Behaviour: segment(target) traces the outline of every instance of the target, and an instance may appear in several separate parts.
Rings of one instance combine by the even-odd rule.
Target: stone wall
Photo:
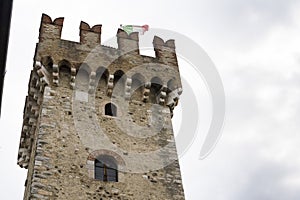
[[[118,44],[117,49],[101,45],[101,25],[90,27],[86,22],[80,22],[80,43],[63,40],[60,37],[63,24],[63,18],[52,19],[43,13],[41,24],[39,40],[37,47],[24,110],[24,121],[21,136],[18,163],[21,167],[29,168],[24,199],[184,199],[182,183],[171,121],[172,112],[177,103],[182,90],[175,49],[174,40],[165,41],[155,36],[154,40],[155,58],[140,55],[138,47],[138,33],[128,35],[120,29],[117,34]],[[96,158],[101,155],[108,155],[114,157],[118,166],[118,182],[105,182],[94,179],[94,163]],[[116,107],[116,116],[110,116],[104,113],[106,103],[113,103]]]

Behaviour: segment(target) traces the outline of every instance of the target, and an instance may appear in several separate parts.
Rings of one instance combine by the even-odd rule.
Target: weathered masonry
[[[138,33],[128,34],[119,28],[117,35],[118,49],[101,45],[101,25],[96,25],[91,28],[86,22],[80,22],[80,42],[61,40],[61,33],[63,26],[63,18],[52,19],[43,13],[40,27],[39,42],[36,47],[33,66],[28,86],[28,94],[26,98],[18,158],[18,165],[29,170],[25,186],[24,199],[131,199],[135,200],[156,199],[160,200],[171,199],[184,199],[184,195],[171,120],[174,108],[177,104],[182,90],[175,48],[174,40],[169,40],[165,42],[160,38],[155,36],[153,41],[155,57],[140,55],[139,50],[139,38]]]

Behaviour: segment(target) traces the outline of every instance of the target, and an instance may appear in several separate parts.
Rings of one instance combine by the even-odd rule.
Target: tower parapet
[[[87,45],[91,47],[95,47],[96,45],[100,45],[101,43],[101,29],[102,25],[96,25],[91,28],[90,27],[86,22],[81,21],[80,26],[80,43],[83,44]]]
[[[156,58],[161,62],[167,65],[172,65],[170,66],[178,67],[177,57],[176,55],[175,46],[175,42],[173,39],[167,40],[165,43],[163,39],[157,36],[155,36],[153,40],[153,44]]]
[[[118,49],[101,45],[101,31],[102,25],[96,25],[91,28],[88,23],[81,21],[79,29],[80,29],[80,42],[74,42],[61,39],[61,34],[64,18],[60,17],[52,21],[48,15],[44,14],[42,16],[40,31],[40,41],[37,47],[37,52],[35,56],[36,61],[41,62],[41,64],[45,56],[50,57],[52,61],[52,65],[48,67],[49,74],[53,75],[47,78],[55,85],[59,85],[59,73],[61,61],[64,60],[68,61],[68,66],[71,74],[70,85],[75,88],[74,82],[75,82],[76,75],[81,65],[85,62],[91,51],[95,51],[97,47],[97,52],[94,57],[92,63],[86,63],[91,72],[95,73],[100,66],[105,66],[110,73],[107,77],[111,77],[109,82],[108,95],[113,88],[113,73],[118,70],[114,68],[117,65],[112,64],[125,55],[135,56],[135,58],[130,60],[127,64],[122,67],[121,71],[126,74],[130,71],[138,66],[144,65],[148,63],[167,66],[169,68],[166,73],[160,73],[166,71],[162,69],[158,70],[147,70],[146,67],[138,73],[147,74],[145,83],[151,83],[151,79],[157,76],[162,80],[163,86],[168,87],[168,81],[173,80],[173,90],[177,89],[182,90],[175,47],[175,41],[171,39],[165,42],[162,38],[155,36],[153,40],[153,44],[156,58],[152,58],[147,56],[140,55],[139,51],[139,33],[135,32],[128,34],[124,31],[118,28],[117,37]],[[147,85],[145,85],[146,90],[145,92],[144,101],[147,101],[149,92],[147,90]],[[90,91],[91,93],[95,89],[93,80],[89,80],[91,84]],[[129,86],[126,86],[126,93],[127,96],[131,94]],[[163,94],[161,94],[162,97],[169,98]],[[78,55],[78,51],[82,52]],[[106,59],[103,58],[105,54]],[[56,44],[54,48],[52,47]]]
[[[43,42],[49,40],[57,40],[61,39],[61,35],[63,26],[64,19],[63,17],[57,18],[52,21],[52,20],[48,15],[44,14],[42,14],[42,16],[40,28],[39,42]]]
[[[129,53],[133,54],[131,53],[139,54],[139,33],[137,32],[133,32],[129,34],[127,34],[124,30],[120,29],[118,29],[117,36],[118,49],[122,51],[122,52]]]

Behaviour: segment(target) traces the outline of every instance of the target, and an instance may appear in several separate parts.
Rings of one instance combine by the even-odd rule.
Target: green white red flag
[[[121,28],[128,34],[132,33],[133,32],[139,32],[139,34],[143,35],[145,32],[149,30],[149,26],[147,25],[140,26],[136,25],[120,25]]]

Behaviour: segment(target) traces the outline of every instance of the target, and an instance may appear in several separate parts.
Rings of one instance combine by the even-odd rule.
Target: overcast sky
[[[2,116],[0,122],[0,155],[1,159],[0,172],[0,199],[22,199],[27,170],[17,167],[17,153],[21,131],[23,110],[29,77],[32,66],[35,47],[38,37],[41,14],[46,13],[53,18],[65,16],[63,39],[79,41],[79,24],[82,19],[91,25],[102,24],[102,41],[115,35],[119,24],[147,24],[151,27],[173,30],[190,38],[202,47],[215,64],[224,84],[226,99],[226,119],[221,138],[213,152],[203,160],[199,160],[199,154],[211,115],[209,99],[203,81],[190,73],[189,69],[180,68],[185,83],[193,87],[199,105],[201,122],[198,137],[190,148],[180,159],[186,200],[254,200],[296,200],[300,199],[300,125],[299,121],[300,107],[300,2],[295,0],[186,0],[142,1],[138,0],[124,1],[113,0],[109,1],[94,0],[76,1],[14,0],[9,48],[3,98]],[[186,97],[183,91],[181,106],[176,109],[174,121],[178,122]],[[178,130],[178,124],[173,126]]]

